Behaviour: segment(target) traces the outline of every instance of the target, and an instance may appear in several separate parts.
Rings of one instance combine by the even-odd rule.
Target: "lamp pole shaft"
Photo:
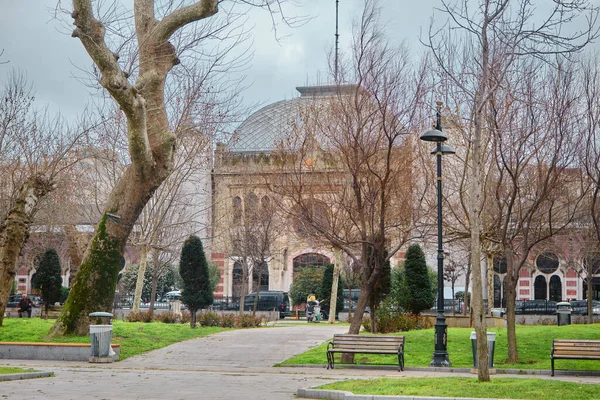
[[[447,326],[444,314],[444,291],[443,268],[444,257],[443,250],[442,213],[442,143],[438,141],[436,149],[437,169],[437,206],[438,228],[438,243],[437,266],[437,279],[438,291],[437,310],[438,314],[436,319],[435,330],[435,349],[430,366],[437,367],[447,367],[451,366],[448,355],[447,348]]]

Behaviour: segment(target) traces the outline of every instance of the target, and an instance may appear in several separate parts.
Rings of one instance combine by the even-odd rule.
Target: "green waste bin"
[[[496,333],[492,332],[487,332],[488,356],[488,367],[493,369],[493,365],[494,353],[495,347]],[[471,332],[470,338],[472,343],[473,365],[474,368],[478,368],[477,349],[477,343],[476,332]]]

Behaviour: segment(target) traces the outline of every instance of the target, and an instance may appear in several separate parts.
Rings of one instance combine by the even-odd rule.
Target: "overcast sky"
[[[60,23],[52,18],[51,9],[56,6],[58,0],[0,0],[0,50],[5,50],[0,60],[8,63],[0,65],[0,77],[3,83],[13,67],[24,71],[36,92],[38,106],[49,104],[52,110],[59,110],[65,115],[70,116],[78,114],[91,97],[85,86],[73,77],[82,74],[76,69],[90,66],[91,62],[79,40],[71,38]],[[335,0],[299,0],[302,6],[297,13],[313,15],[313,19],[302,27],[291,29],[282,29],[281,33],[288,37],[277,43],[265,12],[254,11],[249,20],[256,25],[252,34],[254,41],[253,47],[255,54],[250,66],[246,72],[248,83],[252,85],[243,95],[247,103],[268,103],[296,96],[295,86],[327,81],[327,52],[334,44],[335,22]],[[407,41],[413,49],[419,50],[418,36],[421,28],[427,30],[434,6],[439,5],[439,0],[380,0],[384,10],[383,18],[388,24],[387,30],[394,41]],[[351,31],[351,20],[360,16],[363,0],[340,0],[340,42],[343,49],[348,47]],[[70,1],[63,0],[63,6],[70,7]]]

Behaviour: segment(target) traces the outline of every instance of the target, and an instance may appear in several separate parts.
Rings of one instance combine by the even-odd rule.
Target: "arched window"
[[[507,270],[507,264],[506,257],[495,256],[493,260],[493,264],[494,272],[498,273],[499,274],[505,274]]]
[[[242,291],[243,276],[242,263],[239,261],[235,261],[232,272],[232,296],[235,301],[241,297]]]
[[[261,200],[261,206],[264,212],[269,212],[271,208],[271,202],[269,197],[267,196],[263,196]]]
[[[245,211],[246,218],[250,220],[258,217],[258,198],[254,193],[250,193],[246,198]]]
[[[584,259],[584,267],[586,271],[587,272],[591,266],[592,275],[595,275],[600,273],[600,254],[595,254],[587,255]]]
[[[549,300],[558,302],[562,300],[562,283],[560,277],[556,275],[552,275],[550,279],[549,284]]]
[[[238,196],[234,197],[232,201],[233,215],[233,224],[237,224],[241,223],[242,215],[242,202],[241,197]]]
[[[546,274],[550,274],[554,272],[558,269],[559,263],[558,256],[551,252],[546,252],[539,255],[536,260],[536,265],[539,271]]]
[[[501,293],[501,281],[499,276],[495,274],[494,275],[494,303],[493,303],[495,308],[501,307],[501,302],[502,298]]]
[[[535,280],[534,283],[534,299],[539,300],[546,300],[547,298],[547,282],[545,277],[541,275],[538,275]]]
[[[265,291],[269,290],[269,271],[268,264],[265,262],[255,264],[252,273],[252,281],[253,279],[252,290],[253,292],[258,291]]]
[[[305,267],[312,266],[323,267],[332,263],[329,258],[321,254],[317,253],[306,253],[293,258],[293,269],[294,275],[301,269]]]

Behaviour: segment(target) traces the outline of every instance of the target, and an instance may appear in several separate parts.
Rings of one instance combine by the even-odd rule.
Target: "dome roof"
[[[279,101],[268,105],[251,114],[236,130],[226,146],[226,151],[237,153],[269,153],[277,148],[278,144],[290,134],[293,124],[298,117],[299,111],[309,100],[321,99],[333,96],[338,92],[350,93],[356,89],[357,85],[321,85],[319,86],[296,87],[301,96],[290,100]]]

